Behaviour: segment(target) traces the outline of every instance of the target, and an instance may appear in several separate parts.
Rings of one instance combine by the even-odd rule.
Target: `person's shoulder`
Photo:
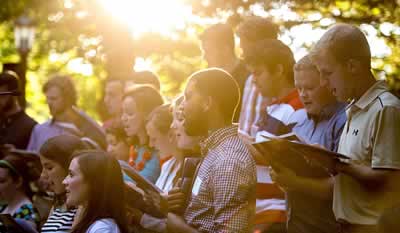
[[[118,233],[120,232],[118,227],[114,220],[109,218],[104,218],[106,219],[101,219],[97,220],[93,223],[92,223],[87,231],[87,233]]]
[[[391,107],[400,108],[400,99],[392,93],[390,92],[383,92],[382,94],[377,97],[377,99],[376,103],[380,105],[381,105],[382,108],[389,107]]]

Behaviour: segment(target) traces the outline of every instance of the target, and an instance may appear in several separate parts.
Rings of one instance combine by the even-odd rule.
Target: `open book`
[[[149,181],[141,175],[133,168],[126,163],[120,162],[121,167],[125,174],[129,176],[136,184],[130,185],[126,185],[126,197],[128,206],[139,209],[143,212],[152,215],[152,216],[162,218],[166,217],[168,210],[168,204],[166,198],[162,195],[163,191],[156,186],[156,185]]]
[[[337,162],[345,162],[349,160],[347,156],[324,149],[320,147],[304,143],[304,140],[294,133],[277,136],[264,132],[260,135],[266,140],[259,142],[252,143],[251,147],[259,153],[260,153],[266,162],[273,167],[278,163],[293,170],[299,175],[309,176],[309,174],[313,174],[313,176],[325,176],[334,175],[335,171],[334,167]]]

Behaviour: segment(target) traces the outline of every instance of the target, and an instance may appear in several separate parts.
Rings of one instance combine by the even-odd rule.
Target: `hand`
[[[143,216],[143,212],[138,209],[134,208],[128,208],[127,210],[127,214],[128,224],[136,225],[140,224],[142,216]]]
[[[184,218],[179,217],[179,216],[172,213],[168,213],[167,218],[167,232],[174,233],[197,233],[197,231],[189,226],[188,223],[187,225],[183,219]]]
[[[185,195],[178,186],[169,191],[167,196],[168,206],[168,210],[169,212],[182,213],[185,205]]]
[[[274,163],[270,170],[270,175],[272,180],[277,183],[285,190],[292,189],[293,185],[296,181],[297,177],[294,171],[288,168],[276,163]]]

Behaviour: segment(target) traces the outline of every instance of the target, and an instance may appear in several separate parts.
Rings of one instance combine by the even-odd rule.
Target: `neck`
[[[8,197],[9,199],[4,201],[8,202],[7,203],[7,211],[12,212],[12,213],[21,206],[21,204],[27,201],[28,199],[25,194],[21,191],[17,191],[12,197]]]
[[[66,122],[73,122],[74,116],[75,116],[74,114],[74,110],[73,112],[72,108],[68,108],[66,109],[62,112],[53,117],[53,118],[55,121]]]
[[[221,68],[230,73],[234,70],[238,62],[238,58],[237,60],[236,56],[232,55],[230,56],[229,56],[225,58],[225,62],[221,66]]]
[[[229,126],[233,123],[231,122],[229,122],[223,118],[221,114],[220,115],[218,111],[214,111],[209,115],[210,117],[208,123],[208,130],[209,132],[213,132],[217,130],[218,129]]]
[[[140,130],[136,136],[138,137],[139,143],[141,145],[146,145],[148,142],[148,136],[144,128]]]
[[[367,92],[368,89],[376,83],[376,80],[371,71],[367,71],[369,72],[366,74],[362,74],[362,82],[356,83],[358,84],[354,94],[355,99],[357,100],[363,95]],[[357,79],[360,80],[361,80],[361,78]]]

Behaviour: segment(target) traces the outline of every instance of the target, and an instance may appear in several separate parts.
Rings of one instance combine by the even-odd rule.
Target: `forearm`
[[[317,198],[325,200],[329,200],[332,199],[333,189],[334,178],[333,177],[323,178],[311,178],[307,177],[297,176],[295,181],[293,183],[289,189],[297,191],[306,194],[310,195]]]
[[[390,170],[380,169],[374,169],[368,166],[363,165],[349,164],[340,163],[336,166],[336,170],[341,173],[343,173],[355,179],[361,184],[368,189],[377,191],[380,188],[385,185],[387,176],[388,171]]]

